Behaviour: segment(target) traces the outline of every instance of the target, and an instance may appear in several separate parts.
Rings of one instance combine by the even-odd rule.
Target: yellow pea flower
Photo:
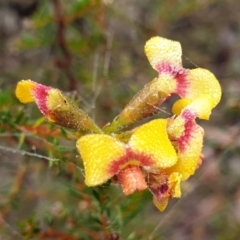
[[[201,153],[202,151],[204,131],[200,126],[195,123],[195,118],[189,119],[185,111],[185,114],[181,115],[174,119],[169,120],[167,129],[169,137],[174,144],[176,151],[177,151],[178,159],[177,163],[173,166],[166,170],[167,173],[177,172],[182,175],[182,181],[185,181],[190,176],[195,173],[195,171],[198,167],[200,161],[202,157]],[[180,133],[179,129],[183,130]]]
[[[153,193],[155,205],[161,210],[165,208],[169,198],[176,197],[180,197],[180,186],[181,174],[170,172],[166,170],[172,167],[177,163],[177,154],[168,137],[167,130],[167,119],[157,119],[143,125],[136,129],[127,144],[123,143],[111,136],[103,134],[92,134],[81,137],[77,142],[77,147],[83,160],[85,171],[85,183],[89,186],[94,186],[102,184],[114,176],[117,177],[125,195],[131,194],[137,190],[141,190],[148,188]]]
[[[165,78],[168,78],[168,85],[171,86],[171,94],[177,93],[184,101],[184,105],[188,100],[188,105],[193,103],[193,107],[197,112],[197,117],[208,120],[212,110],[219,102],[221,98],[221,88],[218,81],[212,73],[206,69],[198,68],[191,70],[183,68],[181,59],[182,53],[181,46],[179,42],[170,40],[164,38],[158,37],[154,37],[146,42],[145,48],[145,52],[149,61],[152,66],[159,74],[158,80],[160,85],[163,85],[163,88],[165,88],[166,82]],[[197,101],[196,103],[193,101]]]
[[[153,195],[153,201],[156,207],[161,211],[165,210],[169,199],[181,197],[180,183],[188,179],[196,170],[201,163],[204,131],[195,121],[196,118],[208,120],[212,110],[219,102],[221,97],[221,88],[215,76],[209,70],[198,68],[191,70],[182,67],[182,50],[179,42],[159,37],[153,37],[145,44],[145,52],[152,67],[160,74],[135,95],[131,101],[115,119],[112,123],[107,125],[101,130],[88,115],[74,105],[60,90],[28,80],[23,80],[18,83],[16,90],[16,96],[21,102],[26,103],[35,101],[42,114],[50,121],[62,126],[79,130],[83,130],[93,134],[83,136],[77,142],[77,147],[83,161],[85,172],[85,183],[89,186],[94,186],[102,184],[114,177],[120,184],[125,195],[148,188]],[[115,135],[122,126],[130,124],[152,115],[156,112],[156,107],[173,94],[177,94],[182,98],[175,102],[172,108],[174,116],[168,119],[161,119],[153,120],[135,129],[129,134],[123,135],[128,137],[123,141],[118,140]]]
[[[111,132],[122,126],[131,124],[142,119],[150,116],[157,112],[157,107],[173,94],[178,94],[184,101],[185,105],[188,101],[188,105],[193,104],[193,108],[197,109],[194,105],[199,105],[197,116],[199,118],[208,120],[212,110],[219,102],[221,97],[221,88],[215,76],[209,71],[205,69],[199,68],[191,70],[183,68],[182,63],[182,50],[179,42],[170,40],[160,37],[153,37],[145,43],[145,52],[148,59],[153,68],[159,73],[158,77],[154,79],[149,83],[145,85],[143,89],[137,93],[129,103],[112,123],[112,124],[106,127],[106,131]]]
[[[48,86],[46,86],[30,80],[22,80],[18,82],[15,92],[17,98],[23,103],[35,102],[41,112],[47,119],[49,121],[64,127],[80,130],[95,132],[102,132],[95,124],[91,118],[85,113],[80,109],[71,101],[58,89]]]

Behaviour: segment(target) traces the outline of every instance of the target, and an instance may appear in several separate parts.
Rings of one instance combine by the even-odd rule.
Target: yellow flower
[[[191,111],[196,111],[197,117],[208,120],[212,110],[219,102],[221,98],[221,88],[217,80],[213,74],[209,71],[201,68],[197,68],[192,70],[186,69],[182,67],[182,59],[181,61],[182,53],[181,46],[179,42],[174,41],[159,37],[154,37],[146,42],[145,48],[145,52],[151,65],[159,74],[158,80],[160,85],[162,85],[162,89],[166,89],[166,85],[169,86],[169,93],[174,94],[174,93],[178,94],[181,98],[179,104],[192,105]]]
[[[161,211],[165,210],[169,199],[181,197],[180,183],[188,179],[196,170],[201,163],[204,131],[195,121],[196,118],[208,120],[212,110],[219,102],[221,97],[221,88],[215,76],[208,70],[199,68],[191,70],[183,68],[181,58],[182,52],[180,43],[159,37],[155,37],[146,42],[145,51],[151,65],[160,74],[140,91],[136,94],[130,102],[110,125],[106,125],[102,131],[95,124],[82,110],[77,108],[60,90],[39,84],[30,80],[23,80],[18,83],[16,90],[16,95],[21,102],[26,103],[35,101],[40,110],[48,120],[62,126],[80,130],[87,130],[93,134],[83,136],[77,142],[77,147],[82,158],[85,170],[85,183],[89,186],[94,186],[102,184],[114,177],[120,184],[125,195],[148,188],[153,195],[153,201],[156,207]],[[172,108],[174,116],[168,119],[161,119],[153,120],[135,129],[130,133],[122,133],[122,142],[115,134],[122,126],[130,124],[154,114],[158,106],[173,94],[177,94],[182,98],[175,102]]]
[[[47,119],[49,121],[64,127],[80,130],[95,132],[100,132],[102,131],[98,128],[90,117],[80,109],[71,101],[58,89],[40,84],[36,82],[29,80],[21,80],[17,85],[15,92],[17,98],[23,103],[35,102],[41,112]]]
[[[30,80],[23,80],[19,82],[18,83],[15,92],[17,98],[23,103],[36,102],[36,103],[43,115],[47,117],[49,116],[49,111],[48,100],[49,93],[53,91],[57,91],[54,88],[42,85]],[[49,117],[49,120],[51,121],[53,120]]]
[[[178,157],[178,162],[172,167],[167,170],[168,173],[175,172],[179,172],[182,176],[182,181],[185,181],[190,175],[194,174],[195,170],[197,169],[202,158],[201,152],[202,152],[203,141],[204,131],[195,121],[196,117],[199,117],[199,114],[201,114],[205,111],[198,110],[200,109],[204,110],[204,107],[200,107],[199,104],[205,103],[205,99],[198,99],[189,104],[181,100],[182,104],[176,102],[173,106],[173,112],[177,112],[179,116],[176,117],[169,120],[167,128],[168,135],[171,140],[174,144]]]
[[[149,83],[139,92],[132,99],[110,126],[105,127],[109,133],[124,125],[128,125],[152,115],[157,112],[157,107],[173,94],[178,94],[181,98],[179,104],[182,105],[183,103],[192,106],[191,112],[194,108],[197,112],[197,117],[208,120],[212,110],[219,102],[221,97],[221,88],[215,76],[209,71],[205,69],[199,68],[191,70],[183,68],[182,63],[182,52],[180,43],[178,42],[159,37],[153,37],[145,43],[145,52],[150,63],[155,70],[159,73],[158,77],[154,79]]]
[[[204,131],[200,126],[196,124],[195,119],[197,116],[197,111],[191,106],[186,104],[174,106],[175,110],[180,111],[179,116],[175,116],[168,119],[167,128],[168,136],[176,151],[178,158],[177,162],[172,166],[163,170],[160,174],[151,174],[149,179],[149,183],[148,187],[154,196],[153,201],[156,207],[161,211],[165,209],[168,203],[168,200],[174,197],[181,197],[180,182],[188,179],[194,173],[201,163],[202,159],[202,151]]]
[[[166,206],[168,199],[174,197],[180,197],[180,185],[181,174],[167,171],[177,163],[177,154],[168,137],[167,132],[167,119],[158,119],[145,124],[135,130],[127,144],[121,142],[112,136],[101,134],[93,134],[84,136],[79,139],[77,143],[77,147],[83,160],[85,171],[85,183],[89,186],[94,186],[102,184],[114,176],[117,177],[125,195],[131,194],[137,190],[142,190],[148,187],[154,196],[154,201],[159,203],[158,209],[163,210]]]
[[[185,181],[190,175],[194,174],[199,165],[202,155],[201,155],[203,143],[203,139],[204,133],[203,129],[195,123],[195,118],[189,118],[188,112],[186,112],[174,119],[169,120],[167,129],[169,137],[174,144],[178,156],[178,160],[176,164],[167,170],[167,173],[176,172],[180,173],[182,176],[182,181]]]

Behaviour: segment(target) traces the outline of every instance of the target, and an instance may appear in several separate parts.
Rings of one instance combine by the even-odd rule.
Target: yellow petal
[[[107,135],[95,134],[87,135],[81,138],[77,142],[77,148],[81,155],[84,164],[85,172],[85,181],[86,185],[90,186],[94,186],[102,184],[112,177],[114,175],[109,169],[112,162],[125,154],[125,145],[118,141],[112,137]]]
[[[168,204],[168,198],[163,198],[165,199],[157,200],[154,196],[153,198],[153,202],[156,207],[157,207],[159,211],[163,212],[166,208]]]
[[[185,97],[191,99],[202,98],[206,96],[208,96],[211,101],[211,104],[210,102],[212,108],[216,106],[219,102],[221,98],[221,88],[218,81],[213,74],[209,71],[205,69],[199,68],[195,69],[189,71],[188,79],[189,77],[190,86]]]
[[[167,64],[169,67],[176,67],[177,69],[182,67],[182,62],[181,57],[182,53],[181,46],[179,42],[170,40],[160,37],[154,37],[152,38],[146,42],[145,47],[145,52],[149,61],[153,68],[159,72],[159,66]],[[170,63],[171,66],[169,66]]]
[[[192,129],[191,127],[190,137],[189,135],[187,141],[186,140],[179,138],[177,145],[178,151],[178,160],[176,164],[172,167],[169,168],[165,170],[169,175],[174,172],[179,172],[182,176],[182,181],[185,181],[190,175],[194,174],[194,173],[198,166],[198,162],[200,157],[201,157],[201,153],[203,144],[203,129],[195,123],[194,127]],[[182,141],[186,141],[186,142],[180,142]],[[174,121],[171,123],[174,124]]]
[[[209,71],[205,69],[197,68],[198,69],[189,70],[186,79],[187,82],[186,87],[180,94],[183,99],[176,101],[172,108],[172,112],[177,115],[180,115],[182,111],[189,110],[201,119],[209,120],[210,115],[212,110],[219,102],[221,98],[221,88],[218,81],[213,74]]]
[[[171,194],[172,197],[179,198],[181,197],[181,191],[180,184],[182,179],[182,175],[181,174],[177,172],[173,172],[170,176],[168,182],[169,187]]]
[[[208,96],[202,96],[202,98],[199,98],[195,99],[186,109],[185,107],[184,111],[196,112],[195,113],[199,119],[209,120],[209,118],[211,114],[213,106],[212,104],[211,106],[211,98]]]
[[[175,102],[172,108],[172,113],[175,115],[180,115],[182,110],[189,105],[192,101],[192,100],[185,98],[181,99],[180,99]]]
[[[166,129],[167,120],[163,119],[157,119],[159,120],[154,120],[150,122],[143,125],[136,130],[129,141],[129,145],[134,151],[152,156],[152,160],[154,161],[154,167],[163,169],[174,165],[177,160],[177,156],[175,151],[168,137]]]
[[[212,103],[211,98],[207,95],[202,95],[201,98],[197,98],[192,101],[192,100],[184,98],[179,100],[175,102],[172,108],[172,113],[178,115],[183,114],[184,111],[190,111],[192,114],[201,119],[208,120],[211,114],[212,110]]]
[[[23,103],[27,103],[35,101],[34,100],[34,98],[32,94],[32,90],[36,87],[36,83],[30,80],[20,80],[22,81],[18,82],[15,92],[16,97]]]
[[[150,174],[148,179],[149,183],[149,189],[153,194],[154,195],[153,200],[154,205],[161,211],[163,211],[166,207],[168,203],[168,200],[174,198],[172,197],[179,198],[181,197],[181,192],[180,185],[182,177],[181,173],[176,172],[172,172],[171,174],[170,172],[170,176],[164,175],[152,175]]]
[[[183,118],[179,117],[174,119],[173,118],[169,118],[168,120],[167,129],[168,135],[170,139],[176,139],[180,137],[184,133],[185,129],[185,120]]]

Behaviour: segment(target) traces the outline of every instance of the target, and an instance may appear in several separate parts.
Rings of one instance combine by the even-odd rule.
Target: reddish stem
[[[62,69],[63,69],[66,75],[69,80],[69,91],[77,90],[76,89],[76,81],[73,75],[70,70],[72,56],[69,50],[68,49],[65,37],[66,23],[65,25],[64,11],[60,0],[52,0],[54,6],[55,14],[55,20],[57,25],[56,42],[56,43],[62,52],[63,56],[63,58],[56,61],[58,67]]]

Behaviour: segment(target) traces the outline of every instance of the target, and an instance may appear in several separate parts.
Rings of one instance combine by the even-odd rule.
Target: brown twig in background
[[[66,75],[69,80],[69,85],[68,90],[71,91],[76,90],[76,81],[70,69],[71,65],[72,56],[67,46],[65,35],[66,26],[64,16],[64,11],[62,6],[60,0],[52,0],[53,6],[54,6],[55,16],[55,20],[57,25],[56,40],[56,44],[60,49],[63,55],[62,59],[57,59],[56,62],[56,66],[64,71]]]

